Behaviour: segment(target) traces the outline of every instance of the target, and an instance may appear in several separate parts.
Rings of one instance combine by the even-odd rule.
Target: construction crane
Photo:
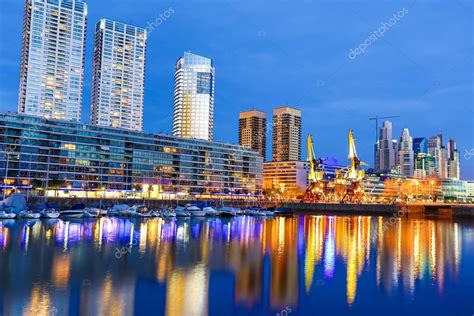
[[[350,129],[348,135],[348,141],[349,151],[348,158],[350,161],[350,166],[345,170],[347,170],[344,176],[349,183],[349,187],[347,188],[345,193],[340,203],[345,203],[347,202],[352,203],[356,202],[361,203],[365,197],[365,193],[362,187],[361,182],[365,176],[364,170],[360,168],[363,165],[367,165],[358,158],[352,129]]]
[[[378,125],[379,120],[395,118],[399,118],[401,116],[388,116],[382,117],[376,116],[368,119],[371,120],[375,121],[375,132],[376,130],[375,136],[376,138],[375,141],[376,144],[379,139],[379,134],[378,136],[379,130],[379,123]]]
[[[309,183],[307,188],[303,196],[303,201],[308,202],[314,202],[319,201],[325,199],[325,185],[323,181],[324,176],[324,172],[320,170],[323,168],[322,159],[317,159],[314,150],[312,139],[310,134],[308,134],[307,141],[307,160],[309,164],[309,168],[308,177]]]

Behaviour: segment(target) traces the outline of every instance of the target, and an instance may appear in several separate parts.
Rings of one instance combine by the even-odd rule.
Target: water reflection
[[[311,305],[308,300],[319,300],[325,288],[333,293],[332,301],[339,302],[344,299],[344,308],[351,308],[375,289],[381,289],[387,304],[395,304],[389,297],[402,290],[402,299],[409,299],[415,295],[418,287],[435,286],[439,296],[447,289],[454,290],[463,260],[463,236],[474,232],[471,224],[425,219],[400,219],[387,225],[388,218],[361,216],[302,216],[293,218],[262,219],[250,217],[166,221],[161,219],[141,220],[114,218],[72,221],[54,220],[29,222],[25,221],[0,221],[0,292],[2,297],[0,314],[47,314],[57,310],[61,313],[130,315],[151,303],[156,313],[171,315],[205,315],[218,309],[227,310],[237,308],[258,313],[281,310],[289,306],[295,311],[308,311]],[[119,249],[126,250],[118,256]],[[330,304],[321,300],[320,304]]]

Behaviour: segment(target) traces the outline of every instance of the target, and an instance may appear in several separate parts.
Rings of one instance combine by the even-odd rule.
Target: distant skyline
[[[212,58],[215,68],[214,137],[216,141],[238,143],[239,112],[254,109],[265,111],[271,118],[273,109],[287,104],[302,110],[303,140],[308,132],[314,137],[316,156],[335,156],[341,165],[347,163],[347,130],[354,129],[359,158],[372,165],[375,133],[375,125],[367,119],[376,115],[401,115],[393,121],[393,137],[398,140],[404,127],[409,128],[412,137],[432,136],[443,132],[444,140],[455,137],[461,158],[461,175],[463,179],[474,179],[473,29],[473,3],[466,0],[424,2],[420,1],[388,2],[360,1],[356,3],[347,1],[271,1],[234,1],[166,1],[158,3],[144,0],[88,1],[88,14],[82,121],[89,122],[94,35],[94,25],[103,17],[149,29],[145,78],[144,131],[172,134],[174,70],[177,59],[186,51]],[[0,110],[17,112],[24,0],[3,0],[0,4]],[[271,156],[271,141],[267,145],[267,157]],[[267,139],[271,139],[272,127],[267,129]]]

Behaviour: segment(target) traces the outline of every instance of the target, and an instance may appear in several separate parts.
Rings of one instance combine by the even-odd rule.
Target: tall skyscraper
[[[397,158],[396,154],[397,150],[396,142],[392,136],[392,123],[389,121],[384,121],[382,128],[380,128],[379,139],[377,143],[376,160],[376,164],[375,168],[378,170],[383,170],[394,169],[397,165]]]
[[[274,162],[281,161],[288,161],[301,160],[301,132],[302,124],[301,111],[287,106],[274,109],[273,118],[273,141],[272,154]]]
[[[450,178],[458,180],[460,179],[460,162],[459,153],[457,149],[456,141],[454,139],[450,139],[447,144],[447,148],[448,168],[448,178]]]
[[[239,145],[249,148],[254,151],[259,153],[263,157],[265,162],[266,154],[266,113],[256,110],[252,110],[250,111],[246,111],[240,112],[239,117]]]
[[[174,99],[173,128],[173,135],[186,138],[195,138],[213,141],[214,90],[214,80],[215,70],[211,59],[187,52],[185,52],[183,57],[179,58],[176,64],[175,76]]]
[[[443,135],[439,134],[436,136],[428,138],[427,149],[428,154],[434,158],[435,164],[435,174],[440,178],[447,178],[447,153],[446,149],[442,146],[442,136]]]
[[[145,29],[102,18],[96,25],[94,50],[93,74],[91,100],[91,122],[96,125],[107,126],[141,131],[143,126],[144,78],[145,74],[146,44],[147,35]]]
[[[408,128],[404,128],[401,135],[398,147],[398,162],[400,173],[408,177],[413,177],[414,169],[414,165],[415,159],[414,161],[413,139],[410,135]]]
[[[81,0],[26,0],[24,20],[18,108],[18,112],[50,118],[72,120],[79,121],[81,116],[86,24],[87,16],[87,5]]]

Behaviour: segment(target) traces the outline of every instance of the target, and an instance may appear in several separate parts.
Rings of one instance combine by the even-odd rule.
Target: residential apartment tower
[[[87,6],[83,1],[75,0],[27,0],[25,6],[20,74],[20,80],[18,112],[49,118],[79,121],[81,116],[84,63],[85,41],[87,14]]]
[[[176,64],[175,75],[174,100],[173,123],[173,135],[178,137],[202,139],[213,141],[214,111],[214,76],[215,72],[212,60],[208,58],[187,52],[185,52],[183,56],[179,58]]]
[[[273,147],[272,154],[274,162],[283,161],[292,161],[301,160],[301,134],[302,124],[301,111],[287,106],[274,109],[273,118]]]
[[[96,125],[113,127],[141,131],[143,127],[143,114],[146,44],[147,36],[146,31],[141,28],[102,18],[96,25],[95,39],[91,104],[91,122]]]
[[[259,153],[261,157],[263,157],[265,162],[266,152],[266,113],[256,110],[252,110],[250,111],[246,111],[240,112],[239,117],[239,145],[249,148],[254,151]]]

